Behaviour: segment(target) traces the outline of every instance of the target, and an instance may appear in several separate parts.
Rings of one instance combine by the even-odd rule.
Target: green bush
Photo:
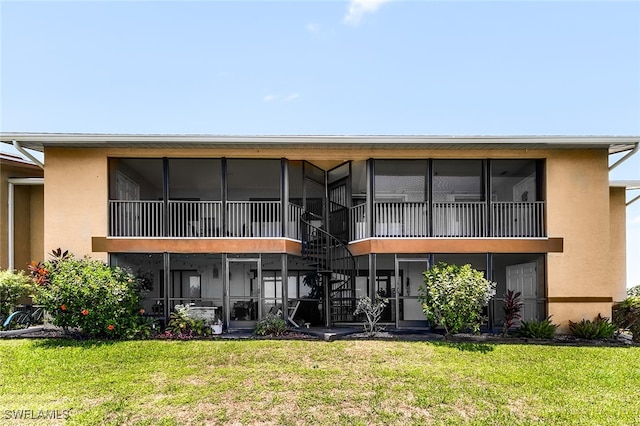
[[[33,289],[32,282],[29,276],[21,271],[0,270],[0,319],[5,319],[10,315],[14,307],[21,298],[30,295]]]
[[[640,342],[640,296],[632,296],[619,303],[614,304],[612,311],[613,311],[613,317],[612,315],[613,322],[618,327],[622,329],[628,329],[632,334],[633,340],[636,342]]]
[[[584,319],[579,322],[575,322],[569,321],[569,328],[571,332],[575,337],[587,339],[596,339],[611,338],[617,330],[617,328],[608,318],[602,317],[599,313],[598,316],[592,321]]]
[[[528,338],[545,339],[549,339],[554,338],[558,325],[552,323],[550,316],[541,321],[536,319],[531,321],[522,321],[520,328],[517,331],[517,335]]]
[[[171,313],[169,321],[166,328],[166,337],[184,339],[188,339],[196,337],[210,335],[211,333],[211,328],[207,326],[205,321],[201,319],[196,319],[190,316],[190,309],[188,305],[176,305],[176,311]]]
[[[32,269],[35,281],[41,284],[36,287],[35,298],[36,302],[42,304],[52,317],[52,323],[65,329],[79,328],[84,335],[91,337],[115,338],[134,337],[142,322],[141,315],[139,285],[135,276],[121,268],[108,266],[104,262],[87,258],[77,259],[72,255],[66,253]]]
[[[483,273],[474,269],[468,264],[463,266],[451,265],[441,262],[424,272],[424,283],[419,288],[419,300],[422,305],[424,313],[431,323],[444,327],[447,336],[466,328],[470,328],[477,333],[483,320],[482,313],[483,307],[495,294],[495,283],[485,279]]]
[[[272,314],[268,314],[264,319],[258,321],[254,329],[254,334],[261,336],[277,336],[281,335],[285,333],[287,329],[287,325],[285,320],[278,316]]]

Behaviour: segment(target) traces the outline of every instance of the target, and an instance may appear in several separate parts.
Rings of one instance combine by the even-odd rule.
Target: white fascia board
[[[0,141],[11,143],[12,140],[16,140],[28,148],[42,150],[45,145],[75,147],[108,144],[128,144],[132,146],[150,144],[201,144],[208,145],[227,144],[250,145],[254,144],[269,145],[300,145],[319,144],[323,145],[346,144],[369,146],[397,144],[416,145],[422,144],[437,145],[479,145],[500,144],[545,145],[551,147],[558,145],[573,147],[619,147],[613,152],[621,152],[632,148],[639,141],[640,137],[624,136],[438,136],[412,135],[245,135],[215,135],[193,134],[97,134],[75,133],[1,133]]]

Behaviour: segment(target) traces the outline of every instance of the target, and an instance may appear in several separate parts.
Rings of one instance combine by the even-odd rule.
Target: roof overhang
[[[249,135],[159,134],[104,134],[82,133],[29,133],[8,132],[0,134],[0,141],[11,144],[15,139],[23,147],[42,152],[47,147],[92,148],[127,148],[131,147],[146,148],[236,148],[240,146],[265,149],[276,148],[307,147],[311,145],[317,148],[338,146],[346,148],[360,149],[391,147],[395,149],[502,149],[608,149],[610,154],[620,153],[633,149],[640,140],[640,136],[429,136],[407,135],[380,135],[362,136],[340,135]]]

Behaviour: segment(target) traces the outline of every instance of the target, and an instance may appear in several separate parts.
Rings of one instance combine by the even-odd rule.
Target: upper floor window
[[[110,192],[109,196],[111,200],[163,200],[163,159],[144,159],[118,158],[109,160],[110,180]]]
[[[239,201],[264,200],[280,200],[281,161],[278,159],[269,160],[257,159],[229,159],[227,162],[227,196],[229,200]]]
[[[376,160],[374,165],[375,169],[375,177],[374,181],[375,191],[375,201],[382,202],[423,202],[428,200],[428,160]]]
[[[505,202],[532,202],[541,200],[538,168],[537,164],[539,160],[523,159],[511,159],[507,160],[491,160],[491,197],[492,201]]]
[[[221,159],[168,159],[169,179],[169,200],[175,200],[217,201],[221,200]]]
[[[432,185],[433,201],[438,202],[471,202],[484,201],[483,160],[438,160],[433,160],[433,183]]]

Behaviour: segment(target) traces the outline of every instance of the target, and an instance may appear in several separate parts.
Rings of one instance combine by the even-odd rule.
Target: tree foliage
[[[630,297],[639,297],[640,295],[640,285],[637,285],[633,287],[627,289],[627,296]]]
[[[423,311],[429,321],[436,325],[444,327],[447,336],[465,329],[470,329],[474,332],[479,332],[479,327],[483,320],[482,313],[483,307],[495,294],[495,283],[485,279],[483,273],[474,269],[468,264],[461,266],[449,264],[441,262],[424,272],[424,282],[419,289],[419,299],[422,305]]]
[[[0,319],[3,319],[9,316],[17,302],[23,297],[28,296],[32,290],[32,282],[30,279],[24,272],[20,271],[0,270]]]

